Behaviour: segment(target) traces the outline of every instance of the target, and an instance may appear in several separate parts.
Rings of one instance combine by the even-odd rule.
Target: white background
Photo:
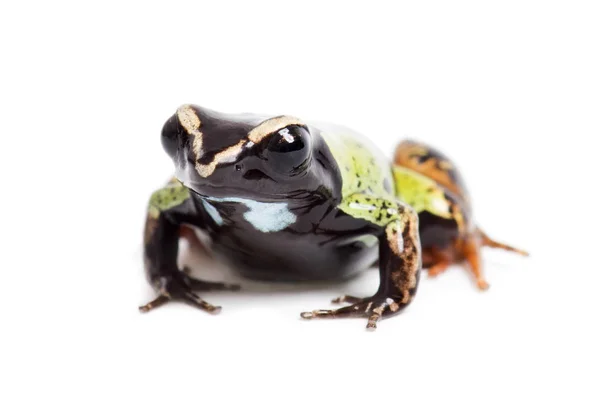
[[[398,398],[599,398],[598,306],[598,148],[595,140],[600,128],[600,12],[597,1],[506,1],[498,2],[272,2],[170,2],[161,7],[146,2],[126,3],[3,2],[0,8],[0,169],[2,176],[0,362],[0,398],[31,398],[98,399],[117,398]],[[179,303],[141,316],[136,307],[153,297],[142,273],[141,234],[147,197],[172,173],[172,165],[159,144],[160,127],[180,104],[189,102],[226,112],[282,113],[346,125],[370,136],[388,155],[400,139],[413,136],[444,150],[459,164],[473,197],[479,224],[491,235],[532,251],[529,260],[495,250],[485,250],[485,273],[492,286],[488,293],[478,293],[465,271],[457,266],[435,280],[423,279],[416,301],[401,315],[381,322],[376,333],[365,332],[365,320],[301,321],[298,312],[329,307],[329,299],[344,293],[367,296],[377,289],[377,270],[372,270],[349,282],[328,286],[273,286],[249,283],[245,292],[205,294],[207,301],[224,306],[220,316],[210,316]]]

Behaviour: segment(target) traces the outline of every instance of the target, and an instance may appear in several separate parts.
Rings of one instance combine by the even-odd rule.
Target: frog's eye
[[[270,166],[277,172],[293,175],[303,170],[307,164],[310,157],[310,135],[305,127],[295,125],[288,126],[272,134],[266,148],[266,158]]]

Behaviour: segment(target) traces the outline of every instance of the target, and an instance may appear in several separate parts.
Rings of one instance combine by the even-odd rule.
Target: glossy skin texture
[[[251,115],[226,115],[191,105],[184,105],[165,123],[162,133],[163,146],[175,163],[176,177],[151,197],[145,231],[145,267],[149,281],[158,293],[158,298],[139,309],[145,312],[176,297],[210,312],[220,310],[197,296],[197,290],[238,289],[232,285],[200,281],[192,278],[177,267],[178,239],[187,225],[200,229],[210,236],[213,253],[222,258],[246,277],[267,280],[300,281],[345,279],[379,261],[380,288],[373,296],[363,299],[344,295],[336,300],[352,304],[335,310],[317,310],[300,314],[303,318],[364,317],[368,319],[367,328],[375,328],[378,320],[398,312],[412,301],[417,289],[422,262],[435,269],[443,262],[464,259],[463,243],[478,230],[472,227],[469,204],[461,181],[455,170],[445,169],[446,174],[434,173],[427,160],[445,160],[442,155],[421,145],[405,142],[399,146],[394,167],[364,138],[344,128],[321,124],[307,124],[293,117],[283,116],[270,118]]]

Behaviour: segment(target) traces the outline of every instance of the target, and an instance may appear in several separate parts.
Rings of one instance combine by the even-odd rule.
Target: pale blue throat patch
[[[277,232],[286,228],[296,222],[297,217],[289,209],[287,203],[270,203],[235,197],[218,198],[214,197],[207,197],[207,200],[217,202],[231,202],[244,204],[249,209],[243,215],[246,220],[258,230],[262,232]],[[215,221],[219,225],[223,225],[223,219],[216,208],[203,199],[204,206],[207,212]]]
[[[204,208],[209,215],[214,221],[219,226],[223,225],[223,219],[217,209],[212,205],[204,199],[202,199],[202,203]]]

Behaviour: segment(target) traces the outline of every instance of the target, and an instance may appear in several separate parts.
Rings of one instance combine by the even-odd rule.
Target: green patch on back
[[[148,211],[149,215],[154,218],[157,218],[162,211],[170,209],[179,205],[186,201],[190,196],[189,190],[178,181],[172,178],[166,186],[154,192],[151,197],[149,202]]]
[[[418,213],[423,211],[427,211],[434,215],[448,219],[452,218],[450,206],[450,202],[445,197],[443,188],[435,181],[415,171],[399,166],[393,166],[394,181],[396,190],[396,196],[402,201],[408,204]]]
[[[336,161],[341,174],[342,182],[342,200],[338,207],[345,213],[354,217],[364,219],[381,226],[385,226],[391,221],[398,218],[398,206],[397,201],[392,192],[392,176],[388,160],[379,150],[373,147],[367,139],[351,131],[322,132],[323,137]]]
[[[338,207],[347,214],[357,218],[363,219],[380,226],[385,226],[394,221],[400,218],[401,207],[399,207],[398,201],[392,198],[388,198],[374,197],[368,194],[356,193],[344,198]]]
[[[393,194],[386,191],[384,183],[385,179],[389,179],[391,184],[391,176],[388,163],[384,156],[372,148],[367,141],[357,135],[348,133],[347,134],[334,132],[322,132],[322,135],[326,142],[337,163],[340,170],[343,184],[342,191],[342,197],[345,198],[355,193],[367,193],[384,196],[389,196]]]

